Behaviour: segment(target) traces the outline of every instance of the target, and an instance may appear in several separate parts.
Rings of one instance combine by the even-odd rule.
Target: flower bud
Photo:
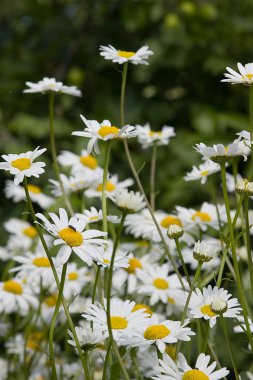
[[[250,196],[253,196],[253,182],[250,182],[245,179],[241,179],[243,180],[238,181],[236,185],[236,191],[238,194],[242,194]]]
[[[211,308],[212,312],[216,314],[221,315],[227,311],[227,302],[222,298],[217,296],[217,297],[214,298],[211,304]]]
[[[209,245],[203,241],[202,242],[198,241],[197,243],[196,241],[193,251],[193,257],[198,261],[203,263],[204,262],[209,262],[213,257],[215,252],[213,246]]]
[[[177,239],[181,237],[182,237],[182,236],[184,232],[182,228],[178,225],[177,224],[173,224],[171,225],[170,225],[167,231],[167,234],[170,239]]]

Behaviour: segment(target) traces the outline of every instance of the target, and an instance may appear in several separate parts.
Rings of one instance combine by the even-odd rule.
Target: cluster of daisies
[[[32,177],[39,178],[45,171],[45,163],[37,159],[47,151],[39,147],[26,153],[3,155],[0,168],[12,174],[15,180],[7,179],[4,189],[5,196],[15,202],[24,204],[26,211],[18,218],[12,217],[2,225],[8,235],[6,245],[0,248],[1,277],[0,288],[0,302],[1,380],[19,378],[31,380],[64,379],[104,379],[207,380],[252,378],[253,323],[249,310],[252,305],[252,257],[250,245],[253,220],[252,211],[248,211],[248,199],[253,196],[253,183],[239,175],[236,170],[230,171],[231,162],[236,169],[240,156],[246,161],[251,154],[251,134],[247,131],[240,132],[234,141],[226,146],[219,144],[209,147],[202,143],[196,145],[195,149],[202,156],[202,163],[184,176],[186,181],[200,180],[203,186],[213,174],[219,183],[211,202],[205,202],[193,208],[177,205],[171,210],[155,209],[140,187],[137,192],[133,178],[123,179],[108,171],[100,148],[112,143],[119,144],[133,138],[144,149],[154,148],[165,149],[175,135],[173,127],[165,125],[160,131],[152,130],[149,124],[116,126],[108,120],[90,120],[81,114],[80,130],[71,134],[83,138],[84,147],[80,152],[60,151],[56,159],[60,172],[42,188]],[[147,45],[135,52],[117,50],[110,45],[100,47],[100,56],[119,64],[146,64],[153,53]],[[26,93],[82,95],[76,87],[66,86],[52,78],[45,78],[37,83],[27,82]],[[251,85],[253,81],[253,63],[245,66],[238,64],[239,74],[229,67],[224,81]],[[242,336],[240,350],[245,352],[246,359],[240,362],[233,353],[233,337]],[[220,173],[222,178],[223,200],[220,194]],[[75,198],[75,208],[69,206]]]

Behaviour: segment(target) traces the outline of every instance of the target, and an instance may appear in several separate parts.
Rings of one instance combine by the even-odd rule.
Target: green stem
[[[249,86],[249,121],[250,137],[250,141],[253,141],[253,90],[252,86]],[[253,144],[250,143],[251,149],[251,158],[252,162],[250,166],[249,182],[250,181],[251,181],[253,174]]]
[[[110,140],[106,142],[105,152],[104,163],[103,181],[102,188],[102,202],[103,222],[103,230],[104,232],[108,232],[107,223],[107,204],[106,189],[108,173],[110,156],[111,142],[111,140]]]
[[[204,340],[203,338],[202,343],[201,352],[205,353],[207,348],[208,341],[210,328],[209,321],[205,321],[206,326],[204,333]]]
[[[103,372],[102,380],[106,380],[107,375],[106,377],[107,368],[109,360],[111,349],[111,342],[109,342],[109,344],[107,348],[105,359],[104,361]]]
[[[248,214],[249,210],[248,206],[249,202],[249,200],[248,196],[245,196],[244,199],[244,203],[245,213],[244,211],[245,217],[245,223],[246,231],[245,229],[246,241],[247,250],[248,260],[248,267],[250,275],[251,290],[253,295],[253,263],[251,249],[250,235],[249,222],[249,216]]]
[[[123,64],[122,79],[121,90],[120,107],[120,116],[121,126],[122,128],[125,124],[125,113],[124,109],[125,103],[125,95],[127,74],[128,66],[128,62],[127,62]]]
[[[66,193],[61,179],[60,172],[57,160],[57,156],[55,139],[54,126],[54,100],[55,96],[54,92],[50,92],[49,95],[49,116],[50,136],[50,143],[52,156],[53,166],[56,176],[57,179],[59,183],[63,198],[67,208],[69,212],[73,217],[74,213],[74,212]]]
[[[238,202],[237,205],[235,216],[234,216],[232,224],[233,229],[235,228],[237,220],[240,214],[241,210],[241,209],[243,202],[244,195],[242,194],[241,194]]]
[[[52,369],[52,376],[54,380],[57,380],[57,374],[55,362],[54,349],[54,331],[57,318],[59,312],[60,304],[61,306],[63,292],[66,275],[67,268],[67,264],[66,262],[63,266],[62,274],[61,275],[60,286],[56,304],[49,331],[49,346],[50,358],[50,362]]]
[[[58,289],[60,289],[60,283],[56,269],[45,240],[39,224],[38,224],[36,216],[33,207],[29,193],[26,176],[24,179],[24,187],[29,208],[31,216],[33,220],[40,239],[50,264],[54,277],[55,281],[57,285]],[[78,339],[72,319],[66,302],[63,296],[62,298],[62,302],[63,306],[68,322],[69,326],[74,338],[78,352],[82,365],[86,378],[86,380],[90,380],[89,372],[87,364],[84,357],[83,357],[81,348]]]
[[[184,273],[187,279],[189,286],[191,286],[191,280],[186,266],[184,261],[180,245],[178,237],[176,240],[175,238],[175,242],[179,257],[180,261],[184,271]]]
[[[251,333],[248,319],[248,315],[246,303],[242,286],[241,277],[237,260],[236,249],[234,235],[230,211],[229,201],[228,196],[226,178],[226,173],[225,162],[220,164],[221,169],[222,185],[223,191],[223,195],[226,211],[228,223],[230,239],[232,255],[235,274],[239,297],[242,308],[243,315],[246,327],[248,337],[251,347],[253,353],[253,341]]]
[[[234,370],[235,378],[236,380],[240,380],[238,373],[237,368],[234,357],[233,352],[230,341],[229,336],[226,325],[223,315],[222,317],[222,314],[220,318],[223,331],[227,345],[231,359],[232,365]]]
[[[152,148],[151,164],[150,175],[150,205],[153,210],[155,210],[155,182],[156,164],[157,150],[157,146],[155,143]]]
[[[141,373],[138,363],[136,349],[135,347],[131,349],[130,353],[133,365],[133,367],[135,371],[136,377],[138,380],[142,380],[144,379]]]

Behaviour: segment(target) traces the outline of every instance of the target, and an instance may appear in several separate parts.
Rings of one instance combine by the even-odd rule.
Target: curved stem
[[[105,152],[104,163],[103,181],[102,188],[102,204],[103,224],[103,231],[106,232],[108,231],[107,224],[107,204],[106,189],[108,173],[110,156],[111,142],[111,140],[110,140],[106,142]]]
[[[60,304],[61,306],[63,292],[66,275],[67,268],[67,264],[66,262],[63,266],[62,274],[61,275],[60,286],[56,304],[49,331],[49,346],[50,358],[50,362],[52,369],[52,375],[54,380],[57,380],[57,374],[55,362],[54,349],[54,331],[57,318],[59,312]]]
[[[153,210],[155,210],[155,182],[156,164],[157,150],[157,146],[155,143],[152,148],[151,164],[150,175],[150,205]]]
[[[56,145],[55,141],[54,126],[54,100],[55,96],[54,92],[50,92],[49,95],[49,116],[50,136],[50,143],[52,156],[53,166],[56,176],[57,179],[59,183],[63,198],[67,208],[69,212],[73,217],[74,213],[74,212],[66,193],[61,179],[59,167],[57,161]]]
[[[41,242],[44,249],[54,276],[55,281],[57,285],[58,289],[60,289],[60,283],[56,269],[45,240],[39,224],[38,224],[36,216],[33,207],[29,193],[26,176],[23,182],[27,200],[31,216],[33,220]],[[69,326],[74,338],[78,352],[82,365],[86,378],[86,380],[90,380],[89,372],[87,364],[82,352],[78,339],[72,319],[66,302],[63,296],[62,301],[63,306],[68,322]]]
[[[227,329],[226,324],[224,320],[224,317],[221,315],[220,319],[225,338],[229,352],[231,359],[232,365],[234,370],[235,378],[236,380],[240,380],[238,373],[237,368],[234,357],[233,352],[230,341],[229,336]]]
[[[244,203],[245,213],[244,211],[245,217],[245,224],[246,230],[245,228],[246,242],[247,251],[248,261],[248,267],[250,275],[251,290],[253,295],[253,262],[251,248],[250,235],[249,220],[249,216],[248,214],[249,210],[248,206],[249,202],[249,200],[248,196],[245,196],[244,199]]]

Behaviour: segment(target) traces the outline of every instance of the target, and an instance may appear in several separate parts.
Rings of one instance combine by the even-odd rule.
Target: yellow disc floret
[[[41,191],[40,187],[36,186],[37,185],[28,184],[28,188],[29,192],[36,194],[42,193],[42,189]]]
[[[209,173],[209,171],[207,170],[203,171],[200,173],[202,176],[207,176]]]
[[[77,231],[76,231],[70,227],[66,227],[58,232],[59,237],[66,242],[68,246],[75,247],[80,246],[83,242],[83,238],[81,233]]]
[[[251,82],[253,75],[253,74],[249,73],[246,74],[241,77],[244,79],[248,78]]]
[[[109,135],[113,135],[117,136],[119,132],[119,129],[117,127],[113,126],[103,126],[98,130],[98,134],[103,138],[104,138]]]
[[[17,159],[12,161],[11,164],[13,167],[19,169],[21,171],[23,171],[29,169],[31,166],[31,160],[28,158],[19,158]]]
[[[129,59],[129,58],[133,57],[136,53],[131,51],[123,51],[119,50],[118,53],[119,56],[125,58]]]
[[[106,191],[111,192],[115,190],[116,188],[116,187],[112,182],[108,181],[106,184]],[[98,188],[97,186],[97,191],[102,192],[103,184],[99,184]]]
[[[97,162],[96,158],[90,155],[86,155],[88,156],[81,156],[80,159],[81,164],[85,166],[90,168],[91,169],[95,169],[97,166]]]
[[[150,130],[149,132],[149,136],[152,137],[161,137],[162,133],[161,131],[154,131]]]
[[[203,222],[210,222],[212,219],[212,217],[207,213],[199,211],[197,211],[197,212],[193,214],[191,219],[194,221],[198,218],[199,219]]]
[[[129,273],[135,273],[137,268],[142,269],[142,265],[140,261],[134,257],[129,259],[129,267],[125,270]]]
[[[118,330],[119,329],[123,329],[127,328],[128,324],[128,322],[125,318],[118,316],[113,316],[110,318],[111,322],[111,328],[114,329]]]
[[[201,312],[205,315],[207,315],[211,317],[218,315],[212,311],[211,307],[212,306],[207,304],[203,306],[202,306],[200,310],[201,310]]]
[[[79,275],[77,272],[72,272],[68,274],[68,278],[70,281],[74,281],[78,279]]]
[[[37,234],[37,231],[35,227],[31,226],[28,227],[24,229],[23,230],[24,235],[25,235],[30,238],[34,238]]]
[[[209,380],[210,378],[205,373],[201,371],[196,369],[192,369],[184,373],[182,380]]]
[[[153,340],[162,339],[169,335],[170,334],[170,330],[164,325],[152,325],[147,328],[144,333],[144,338],[149,340]]]
[[[33,264],[38,267],[50,267],[50,263],[48,259],[49,258],[43,257],[37,257],[33,259]]]
[[[154,278],[153,285],[158,289],[164,290],[169,288],[169,284],[168,281],[164,280],[166,279],[160,278],[156,278],[155,280]]]
[[[23,293],[23,289],[21,284],[19,282],[12,280],[8,280],[3,282],[3,290],[8,291],[6,292],[12,293],[17,295],[21,295]]]
[[[44,299],[44,303],[49,307],[55,307],[57,301],[58,295],[56,294],[51,295],[49,296]]]
[[[143,309],[144,312],[150,315],[154,314],[153,313],[152,309],[148,306],[144,304],[137,304],[133,307],[132,312],[136,312],[135,311]]]
[[[162,219],[162,221],[160,223],[161,226],[165,228],[169,228],[169,226],[174,224],[175,226],[175,224],[181,227],[182,225],[181,221],[180,220],[180,219],[175,216],[171,215],[169,215]]]

